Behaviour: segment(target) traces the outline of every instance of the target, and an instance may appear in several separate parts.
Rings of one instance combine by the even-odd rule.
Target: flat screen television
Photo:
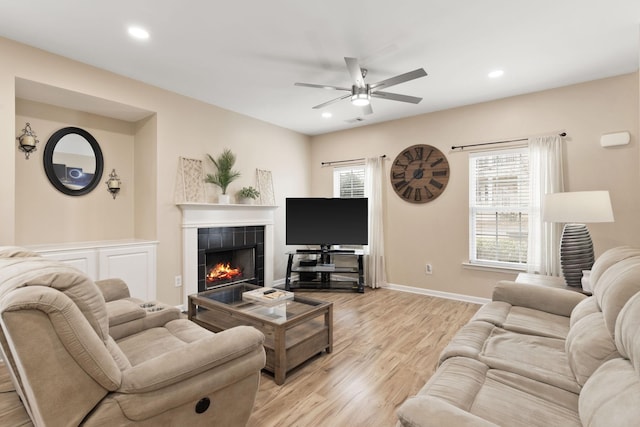
[[[318,245],[324,250],[329,249],[331,245],[368,245],[368,198],[286,198],[286,245]]]

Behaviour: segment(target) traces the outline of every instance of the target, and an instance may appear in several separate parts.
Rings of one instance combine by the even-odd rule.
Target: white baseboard
[[[393,290],[417,294],[448,299],[478,304],[483,305],[491,301],[490,299],[486,298],[477,297],[461,294],[433,290],[393,284],[388,284],[382,288]]]

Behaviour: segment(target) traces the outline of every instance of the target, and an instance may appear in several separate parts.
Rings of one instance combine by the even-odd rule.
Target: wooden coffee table
[[[266,370],[274,374],[275,383],[279,385],[284,383],[287,372],[323,351],[331,354],[333,343],[333,303],[321,301],[295,295],[293,300],[288,300],[280,305],[270,307],[242,300],[242,293],[259,287],[248,284],[237,284],[204,292],[189,296],[188,318],[206,329],[217,332],[241,325],[253,326],[265,334]]]

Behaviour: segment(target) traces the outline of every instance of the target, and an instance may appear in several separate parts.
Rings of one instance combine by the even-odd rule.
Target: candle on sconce
[[[24,136],[20,138],[20,144],[24,147],[35,147],[36,143],[35,138],[32,136],[28,135],[24,135]]]
[[[115,199],[120,190],[120,187],[121,181],[116,173],[115,169],[114,168],[110,174],[109,173],[109,178],[105,183],[107,186],[108,191],[110,192],[113,198],[114,199]]]

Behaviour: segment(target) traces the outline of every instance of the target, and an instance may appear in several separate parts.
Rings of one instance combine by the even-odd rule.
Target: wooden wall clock
[[[405,148],[395,159],[391,167],[390,180],[395,193],[406,201],[413,203],[426,203],[434,200],[443,193],[449,181],[450,171],[448,160],[440,150],[430,145],[419,144]]]

